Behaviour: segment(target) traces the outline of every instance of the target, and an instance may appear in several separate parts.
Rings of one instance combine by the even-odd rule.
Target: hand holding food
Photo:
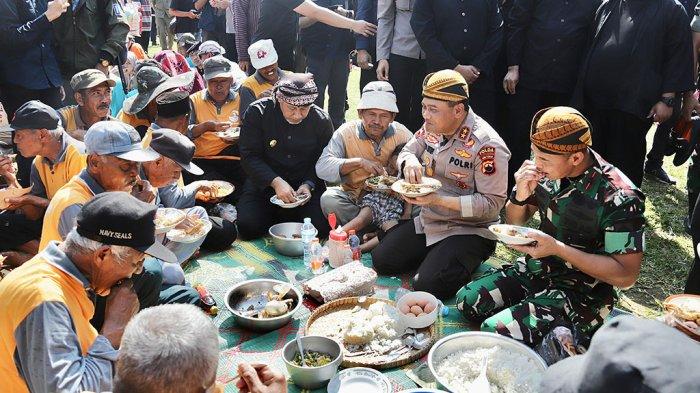
[[[538,183],[544,176],[536,167],[534,162],[530,160],[526,160],[514,175],[516,186],[516,194],[515,196],[518,201],[523,201],[530,197],[534,191]]]

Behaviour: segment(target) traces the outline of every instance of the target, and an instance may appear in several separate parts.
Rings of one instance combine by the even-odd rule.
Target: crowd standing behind
[[[0,0],[0,129],[0,180],[8,188],[32,187],[20,197],[7,198],[0,213],[0,267],[12,271],[0,281],[0,382],[10,392],[78,391],[165,392],[173,385],[189,392],[222,390],[215,382],[218,346],[215,327],[195,306],[202,306],[198,292],[186,282],[181,265],[201,251],[225,251],[239,236],[246,241],[264,236],[272,224],[310,218],[321,239],[329,235],[328,216],[333,212],[343,230],[358,230],[378,275],[412,274],[412,287],[446,300],[456,295],[459,313],[488,330],[534,345],[562,318],[589,338],[604,324],[617,300],[615,288],[627,288],[637,281],[645,252],[643,179],[676,184],[660,165],[665,155],[675,154],[681,165],[695,148],[677,144],[682,124],[700,131],[700,104],[696,94],[700,45],[700,2],[688,0],[171,0]],[[539,212],[539,229],[528,232],[535,244],[510,247],[526,255],[472,280],[472,273],[494,253],[496,242],[488,226],[500,221],[523,226]],[[154,231],[156,206],[184,211],[186,231],[201,219],[212,226],[196,243],[175,242]],[[393,173],[411,184],[430,176],[443,184],[437,192],[413,198],[364,190],[367,178]],[[285,392],[285,376],[265,365],[241,363],[237,388],[252,392]],[[696,249],[700,241],[700,160],[694,151],[689,169],[687,227]],[[696,250],[685,291],[700,295],[700,258]],[[356,120],[346,121],[349,88],[361,91]],[[212,195],[217,179],[231,182],[236,190],[224,199]],[[618,325],[631,329],[623,319],[602,328],[595,351]],[[360,86],[347,86],[352,64],[360,68]],[[656,123],[654,141],[645,163],[647,131]],[[550,376],[542,388],[549,392],[564,382]],[[290,210],[269,203],[274,196],[283,204],[304,201]],[[161,49],[150,59],[148,48],[157,35]],[[169,344],[167,360],[158,350]]]

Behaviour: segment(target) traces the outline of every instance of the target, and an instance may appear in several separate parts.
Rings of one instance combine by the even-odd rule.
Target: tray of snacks
[[[391,186],[399,179],[395,176],[383,175],[371,177],[365,180],[365,187],[370,190],[375,191],[392,191]]]
[[[343,367],[368,367],[378,369],[385,369],[397,367],[410,363],[425,355],[436,340],[437,334],[434,324],[422,329],[406,328],[402,322],[399,311],[391,300],[363,296],[338,299],[325,304],[316,309],[308,319],[305,330],[307,335],[323,336],[338,341],[343,347]]]
[[[404,196],[412,198],[415,197],[425,196],[436,191],[442,187],[442,185],[440,181],[436,179],[427,177],[422,177],[422,182],[413,184],[402,179],[395,182],[390,186],[392,190]]]

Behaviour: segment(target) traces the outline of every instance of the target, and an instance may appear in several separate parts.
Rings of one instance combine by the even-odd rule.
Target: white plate
[[[305,198],[299,199],[295,202],[291,203],[285,203],[280,200],[276,195],[274,195],[270,198],[270,202],[283,208],[295,208],[301,205],[307,201],[311,196],[310,194],[305,194]]]
[[[173,208],[158,208],[156,213],[156,217],[165,216],[171,219],[169,225],[165,225],[159,226],[156,220],[156,226],[155,233],[160,234],[168,232],[180,223],[186,218],[186,213],[181,210]]]
[[[224,140],[228,142],[234,142],[238,140],[240,136],[240,127],[233,127],[235,128],[230,128],[224,131],[216,132],[215,131],[215,135]]]
[[[526,233],[532,230],[531,228],[525,227],[506,224],[496,224],[492,225],[488,228],[498,239],[498,240],[506,244],[513,245],[525,245],[530,244],[534,242],[534,240],[530,238],[518,236],[514,236],[510,235],[504,232],[511,229],[519,231],[521,233]]]
[[[212,228],[212,222],[208,219],[199,219],[205,222],[204,223],[202,228],[197,234],[191,235],[186,234],[183,230],[179,229],[173,229],[169,231],[166,235],[168,239],[175,242],[184,243],[193,243],[205,237]]]
[[[420,192],[407,192],[403,190],[403,184],[411,184],[406,181],[402,179],[398,180],[392,184],[391,189],[396,192],[407,197],[415,197],[424,196],[434,192],[443,186],[440,181],[436,179],[427,177],[422,177],[422,183],[418,184],[412,184],[414,186],[420,186]]]
[[[229,195],[234,191],[235,187],[234,185],[228,182],[219,180],[215,180],[210,182],[220,187],[219,190],[220,192],[214,197],[212,198],[221,198],[225,197]]]
[[[327,392],[330,393],[389,393],[391,385],[387,377],[377,370],[361,367],[356,367],[343,370],[334,376],[328,385]]]
[[[403,390],[398,393],[449,393],[447,392],[442,390],[425,388],[417,388],[415,389]]]

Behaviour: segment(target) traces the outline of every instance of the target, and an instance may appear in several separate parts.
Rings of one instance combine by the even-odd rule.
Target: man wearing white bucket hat
[[[400,145],[407,143],[413,135],[404,125],[394,121],[398,111],[394,90],[388,82],[376,81],[366,84],[357,107],[359,119],[347,122],[338,128],[316,164],[317,176],[330,183],[341,183],[339,187],[328,188],[321,198],[321,207],[325,216],[334,211],[341,224],[345,224],[357,216],[360,210],[359,203],[363,194],[365,180],[371,177],[384,174],[393,151]]]
[[[256,100],[270,95],[276,82],[284,75],[285,71],[281,70],[278,65],[278,56],[271,39],[263,39],[255,42],[248,47],[248,52],[251,64],[257,71],[248,77],[241,85],[239,92],[241,98],[240,109],[240,113],[244,114],[249,105]]]

